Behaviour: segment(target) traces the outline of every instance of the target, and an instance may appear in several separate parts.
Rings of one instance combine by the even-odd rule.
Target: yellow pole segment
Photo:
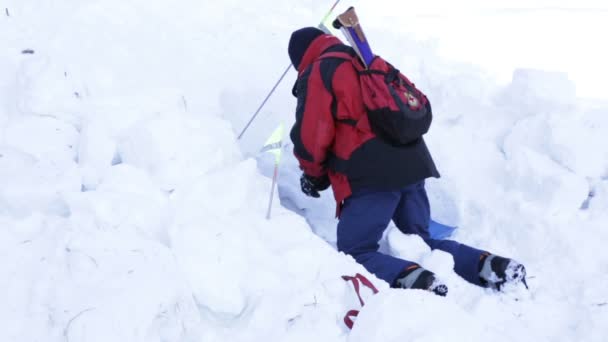
[[[273,133],[267,140],[261,152],[265,153],[266,152],[274,154],[275,158],[275,163],[269,202],[266,218],[270,221],[271,215],[271,211],[275,188],[277,183],[278,177],[278,173],[279,165],[281,160],[282,152],[282,141],[284,134],[284,125],[282,122]]]

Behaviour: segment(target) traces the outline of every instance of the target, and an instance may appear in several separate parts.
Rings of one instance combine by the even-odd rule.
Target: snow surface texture
[[[388,229],[383,250],[418,262],[439,274],[451,286],[448,298],[440,298],[422,291],[394,291],[335,249],[334,205],[329,191],[316,201],[299,194],[297,162],[286,153],[278,191],[284,206],[275,201],[272,221],[265,221],[272,161],[255,153],[279,121],[291,122],[294,103],[289,91],[295,76],[293,71],[240,144],[235,137],[288,61],[285,50],[291,30],[316,23],[329,4],[318,0],[291,2],[237,1],[57,1],[5,0],[0,11],[0,301],[0,341],[449,341],[604,341],[608,332],[608,254],[603,250],[608,237],[608,105],[601,101],[584,101],[577,97],[575,84],[565,73],[518,69],[507,86],[500,85],[479,68],[449,61],[437,54],[438,41],[418,39],[412,26],[387,27],[387,19],[380,10],[398,2],[343,3],[357,5],[375,49],[402,68],[433,101],[436,121],[427,139],[443,178],[427,182],[435,219],[459,226],[455,239],[521,260],[528,268],[530,292],[517,288],[500,295],[468,284],[452,272],[453,260],[447,253],[430,251],[419,238]],[[346,311],[359,306],[352,289],[340,276],[360,272],[372,279],[381,292],[368,300],[350,335],[341,320]]]

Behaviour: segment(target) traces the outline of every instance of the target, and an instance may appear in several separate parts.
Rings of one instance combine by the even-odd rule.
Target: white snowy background
[[[429,250],[419,238],[388,229],[383,247],[387,252],[416,261],[440,275],[451,288],[446,299],[421,291],[393,290],[335,249],[334,205],[330,191],[316,201],[299,194],[297,165],[286,146],[272,220],[264,219],[270,188],[271,158],[257,152],[278,123],[292,124],[295,100],[289,93],[295,77],[293,70],[240,142],[235,138],[289,61],[285,50],[292,30],[315,25],[332,4],[321,0],[278,1],[112,0],[3,0],[0,4],[0,341],[357,341],[607,341],[608,325],[608,107],[605,35],[608,30],[608,7],[604,1],[431,1],[342,1],[335,13],[355,5],[375,51],[399,66],[432,100],[435,120],[427,140],[443,178],[427,182],[435,220],[458,226],[454,239],[520,260],[528,268],[530,291],[518,287],[500,295],[468,284],[453,273],[451,256]],[[382,291],[375,297],[366,293],[367,303],[351,333],[341,322],[345,312],[359,306],[351,286],[339,276],[359,272],[369,276]]]

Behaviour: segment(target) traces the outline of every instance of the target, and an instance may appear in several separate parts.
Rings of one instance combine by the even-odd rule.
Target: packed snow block
[[[79,165],[89,165],[95,168],[103,169],[110,166],[116,150],[116,143],[102,123],[90,122],[83,125],[81,132],[79,142],[78,155]]]
[[[24,217],[36,213],[42,213],[50,215],[67,216],[70,212],[64,198],[66,194],[80,191],[81,184],[77,165],[72,161],[64,161],[66,164],[55,161],[40,160],[30,154],[7,147],[0,147],[0,215],[3,214],[14,217]]]
[[[122,232],[128,232],[141,238],[158,242],[165,245],[169,245],[167,227],[170,220],[170,213],[168,197],[153,181],[151,177],[145,171],[129,165],[118,165],[109,168],[105,171],[95,191],[74,193],[65,197],[73,216],[86,217],[94,217],[99,228],[105,230],[114,230]]]
[[[454,261],[452,255],[440,250],[431,250],[420,236],[412,234],[404,234],[395,228],[389,231],[388,236],[388,246],[391,255],[403,259],[418,263],[424,267],[435,272],[442,271],[444,275],[451,273],[454,267]]]
[[[598,197],[599,195],[602,199],[602,202],[607,209],[608,207],[608,174],[606,176],[602,177],[602,179],[598,187],[599,189],[595,191],[595,196],[593,197]],[[608,170],[606,170],[607,172],[608,173]]]
[[[528,208],[536,208],[547,214],[562,214],[578,210],[588,196],[589,186],[587,180],[565,168],[547,155],[539,153],[525,146],[519,146],[511,150],[508,155],[507,170],[510,176],[506,184],[511,190],[516,191],[521,201],[527,203]]]
[[[250,275],[251,267],[268,262],[259,260],[267,255],[255,230],[256,222],[264,220],[265,206],[266,193],[262,197],[258,197],[262,190],[255,180],[258,175],[255,162],[249,160],[224,170],[208,173],[189,186],[177,189],[172,198],[176,211],[173,225],[170,231],[171,244],[179,264],[187,276],[202,313],[224,319],[234,319],[243,314],[252,300],[251,285],[262,278],[261,274]]]
[[[177,260],[188,280],[202,316],[210,320],[231,321],[232,326],[243,326],[243,332],[255,327],[258,336],[265,340],[288,340],[283,335],[282,329],[276,330],[277,325],[319,333],[319,326],[326,327],[324,335],[333,328],[339,334],[334,318],[343,308],[341,297],[345,284],[339,277],[342,273],[360,273],[362,268],[348,257],[342,256],[311,233],[303,219],[288,212],[276,200],[272,220],[265,220],[270,180],[260,175],[256,163],[251,159],[206,174],[190,185],[178,188],[171,196],[172,205],[175,209],[173,224],[170,230],[171,246]],[[328,293],[327,280],[338,286],[336,295]]]
[[[441,297],[424,290],[411,290],[392,289],[382,291],[369,299],[357,318],[347,341],[352,342],[362,342],[377,341],[390,342],[413,341],[477,341],[481,342],[490,341],[506,341],[501,333],[491,330],[472,315],[448,298]]]
[[[82,99],[86,92],[82,83],[67,76],[65,61],[50,55],[39,52],[35,54],[22,54],[22,62],[15,76],[18,81],[14,83],[17,108],[21,113],[37,116],[51,116],[67,122],[77,123],[83,109],[83,103]],[[49,49],[43,49],[48,53]]]
[[[130,128],[124,131],[118,145],[118,150],[123,163],[131,164],[145,170],[168,191],[175,189],[178,185],[191,182],[210,170],[217,169],[226,164],[233,163],[241,158],[241,154],[234,140],[234,134],[229,124],[224,120],[211,116],[197,116],[181,113],[167,113],[153,116],[134,123]]]
[[[530,116],[516,122],[505,137],[502,148],[507,155],[511,155],[519,147],[524,146],[547,156],[559,164],[576,174],[591,179],[600,179],[608,170],[608,150],[606,142],[606,133],[608,129],[608,105],[607,107],[587,110],[583,110],[579,107],[570,109],[566,108],[559,109],[546,114]]]
[[[550,118],[551,130],[550,138],[551,154],[567,167],[577,174],[593,179],[599,179],[608,175],[608,146],[606,136],[608,129],[608,106],[586,111],[569,112],[556,114]]]
[[[512,82],[505,90],[501,99],[502,102],[520,107],[524,112],[529,113],[548,112],[560,107],[574,105],[576,102],[576,87],[573,81],[569,79],[567,73],[559,72],[553,72],[530,69],[516,69],[513,74]]]
[[[96,188],[104,171],[105,171],[113,164],[113,160],[116,153],[117,147],[116,141],[110,135],[105,125],[101,122],[88,122],[82,126],[78,148],[78,162],[83,170],[83,187],[88,190],[92,190]]]
[[[10,121],[4,131],[4,156],[0,161],[4,165],[0,166],[0,202],[5,202],[0,211],[5,211],[14,216],[28,215],[34,212],[40,212],[53,215],[65,216],[69,215],[69,210],[63,198],[64,193],[79,192],[81,188],[81,180],[75,161],[77,157],[78,139],[79,135],[75,127],[60,120],[49,117],[23,116]]]
[[[444,251],[436,249],[422,258],[419,263],[421,265],[425,268],[435,273],[443,280],[447,282],[447,284],[452,284],[454,277],[459,277],[454,270],[455,264],[454,257],[450,254]]]
[[[49,117],[25,116],[9,122],[5,129],[5,144],[15,149],[31,155],[39,160],[46,160],[58,165],[63,165],[73,162],[77,157],[78,142],[79,134],[75,127],[60,120]]]
[[[460,222],[460,213],[457,202],[457,199],[460,193],[454,186],[453,181],[444,179],[431,179],[433,178],[425,180],[425,186],[431,209],[431,213],[432,219],[430,223],[431,234],[435,239],[438,236],[444,237],[448,235],[449,229],[454,228],[447,225],[440,224],[437,222],[448,223]],[[444,159],[439,157],[438,160],[441,160],[443,166]]]
[[[404,234],[396,228],[390,230],[387,237],[390,254],[396,257],[416,262],[423,258],[423,256],[431,252],[430,248],[420,236],[412,234]]]
[[[602,221],[608,220],[608,179],[605,179],[596,184],[589,193],[587,200],[585,202],[586,206],[583,209],[587,210],[596,215],[602,215],[606,218]]]
[[[9,296],[0,295],[4,307],[9,309],[10,317],[2,316],[10,322],[0,334],[3,341],[189,341],[200,325],[200,318],[190,291],[170,250],[156,242],[140,239],[128,232],[97,229],[95,220],[76,218],[61,219],[48,216],[10,222],[0,219],[4,230],[0,235],[4,250],[11,255],[11,261],[0,269],[1,279],[12,279],[2,288]]]

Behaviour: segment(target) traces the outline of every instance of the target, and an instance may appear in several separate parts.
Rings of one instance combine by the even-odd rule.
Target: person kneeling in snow
[[[426,289],[440,295],[447,295],[448,288],[434,274],[415,263],[380,253],[378,244],[388,224],[393,220],[400,231],[407,234],[418,234],[433,249],[443,250],[451,254],[455,262],[455,272],[472,284],[499,289],[506,283],[525,282],[525,269],[522,264],[454,241],[432,239],[429,233],[430,211],[424,180],[430,177],[440,177],[422,136],[411,143],[395,146],[378,137],[370,127],[363,101],[358,74],[353,64],[337,58],[321,58],[326,54],[344,53],[356,57],[355,51],[335,37],[313,27],[296,30],[291,36],[288,49],[289,57],[299,74],[293,92],[297,98],[296,121],[290,133],[295,155],[303,172],[300,180],[302,191],[308,196],[319,197],[319,192],[325,190],[331,185],[337,202],[337,215],[339,219],[337,230],[337,249],[352,256],[369,271],[396,288]]]

